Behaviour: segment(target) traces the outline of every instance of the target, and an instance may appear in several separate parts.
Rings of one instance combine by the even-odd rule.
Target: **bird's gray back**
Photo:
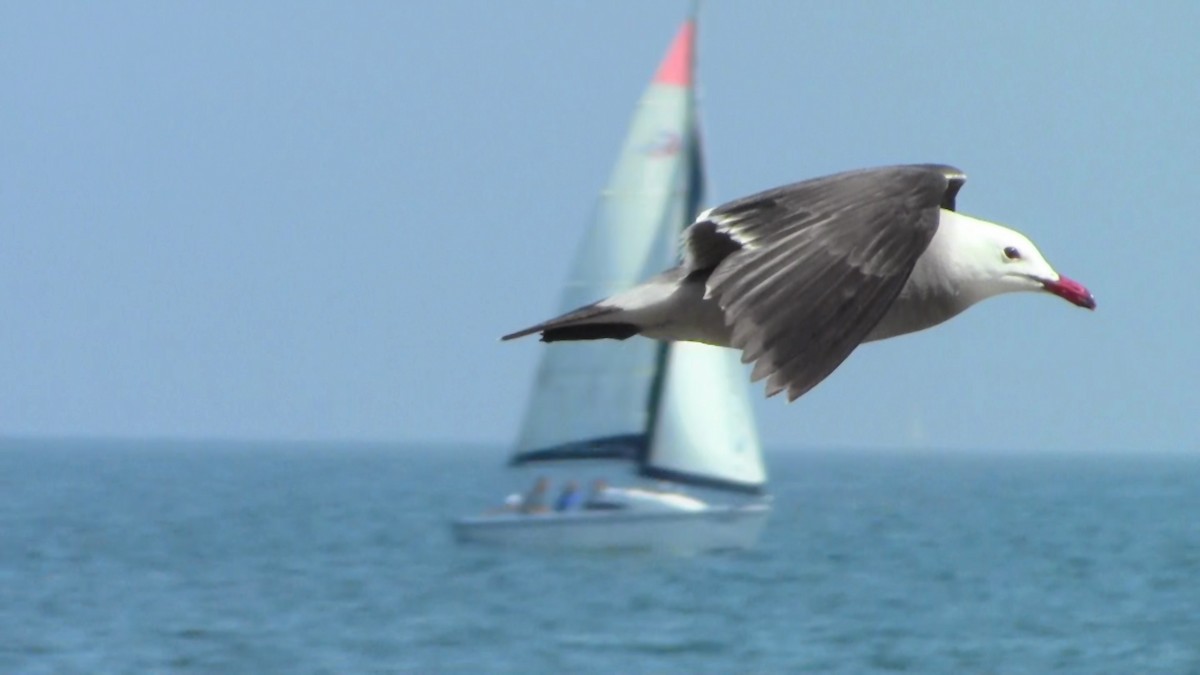
[[[908,165],[855,171],[789,185],[730,202],[708,211],[685,232],[685,269],[695,274],[707,273],[707,297],[717,300],[731,331],[731,345],[743,350],[743,361],[755,361],[755,378],[768,377],[768,395],[786,389],[793,400],[829,375],[885,316],[937,229],[939,208],[951,205],[964,177],[959,170],[940,165]]]

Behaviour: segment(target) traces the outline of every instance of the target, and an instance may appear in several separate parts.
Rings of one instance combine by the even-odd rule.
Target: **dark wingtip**
[[[606,339],[624,340],[638,334],[639,329],[635,324],[616,322],[612,323],[597,323],[549,328],[543,331],[541,339],[543,342],[572,341]]]
[[[926,166],[930,169],[934,170],[942,174],[947,181],[947,185],[940,206],[946,210],[956,211],[956,198],[958,193],[967,180],[966,173],[954,166],[942,164],[931,164]]]
[[[921,169],[939,173],[946,179],[947,183],[940,205],[941,208],[956,211],[956,196],[967,180],[967,176],[965,172],[951,165],[934,163],[913,165]]]

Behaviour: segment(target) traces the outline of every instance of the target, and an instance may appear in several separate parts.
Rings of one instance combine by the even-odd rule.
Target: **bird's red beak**
[[[1043,285],[1046,290],[1078,306],[1093,310],[1097,307],[1095,300],[1091,293],[1081,284],[1064,276],[1060,276],[1057,281],[1043,281]]]

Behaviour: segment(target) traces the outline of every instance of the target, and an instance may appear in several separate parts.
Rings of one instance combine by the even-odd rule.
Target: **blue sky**
[[[496,337],[551,314],[571,256],[617,151],[634,103],[687,10],[685,2],[511,2],[297,3],[6,3],[0,13],[0,390],[0,434],[423,440],[506,443],[515,433],[541,344],[501,344]],[[764,438],[771,447],[865,446],[988,449],[1195,449],[1200,433],[1200,325],[1197,318],[1200,180],[1200,4],[1191,2],[823,3],[710,1],[701,15],[699,80],[716,200],[844,169],[901,162],[948,162],[969,172],[959,210],[1012,225],[1030,235],[1059,271],[1088,285],[1100,303],[1093,314],[1051,297],[1011,296],[989,301],[938,329],[862,348],[822,386],[790,406],[777,398],[756,403]]]

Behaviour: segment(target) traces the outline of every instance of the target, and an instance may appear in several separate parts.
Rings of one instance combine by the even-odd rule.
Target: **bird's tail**
[[[500,339],[506,341],[541,332],[541,341],[545,342],[608,339],[624,340],[639,333],[639,328],[635,324],[620,320],[624,310],[619,307],[595,303],[572,311],[555,318],[504,336]]]

